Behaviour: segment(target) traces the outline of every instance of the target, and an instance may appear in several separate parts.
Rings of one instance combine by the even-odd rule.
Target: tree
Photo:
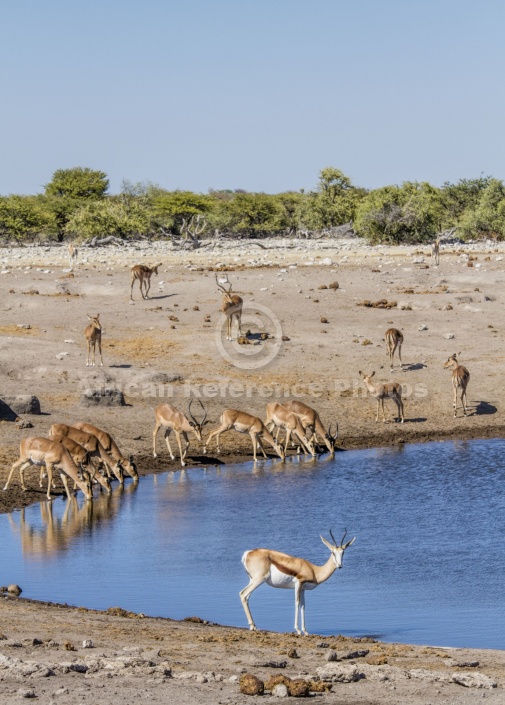
[[[151,215],[148,209],[138,202],[126,204],[117,197],[96,201],[92,201],[81,206],[72,214],[65,228],[65,234],[84,239],[96,237],[114,236],[127,239],[146,233],[151,229]]]
[[[213,203],[210,196],[198,194],[188,191],[176,191],[170,192],[157,188],[153,188],[150,193],[150,200],[156,219],[160,225],[173,231],[179,235],[184,222],[192,217],[208,213],[211,211]]]
[[[500,239],[505,238],[505,188],[502,180],[490,179],[487,187],[483,190],[477,206],[472,209],[467,209],[460,221],[460,232],[464,238],[481,237],[486,237]]]
[[[54,172],[52,179],[49,183],[45,185],[45,196],[64,197],[75,199],[98,199],[104,197],[109,187],[109,180],[104,172],[81,167],[77,167],[69,169],[60,169]]]
[[[446,213],[444,217],[444,228],[448,228],[456,226],[460,218],[464,215],[465,211],[474,210],[477,206],[484,190],[485,190],[492,180],[491,176],[482,176],[475,179],[462,179],[455,183],[445,182],[441,189],[442,202]]]
[[[60,169],[54,172],[51,182],[45,185],[45,194],[47,201],[47,207],[51,210],[57,226],[57,238],[59,242],[64,239],[67,225],[76,211],[83,203],[104,198],[109,186],[108,178],[104,172],[81,167],[76,167],[69,169]]]
[[[0,197],[0,233],[8,239],[12,238],[18,241],[29,239],[42,235],[46,235],[55,230],[56,226],[54,216],[45,206],[44,199],[38,196],[26,196],[13,195],[6,197]]]
[[[212,219],[213,226],[227,232],[247,237],[260,237],[281,232],[284,226],[281,206],[277,196],[261,193],[236,193],[232,200],[219,202],[219,208]]]
[[[332,167],[328,167],[321,170],[316,191],[309,193],[306,203],[306,207],[304,215],[304,220],[307,226],[313,229],[332,228],[343,224],[353,219],[358,205],[365,195],[366,191],[353,186],[351,179],[338,169]]]
[[[430,240],[439,232],[444,213],[440,191],[428,183],[406,182],[400,186],[388,186],[370,192],[358,207],[354,224],[354,228],[358,234],[368,239],[373,243],[387,243],[420,242]]]

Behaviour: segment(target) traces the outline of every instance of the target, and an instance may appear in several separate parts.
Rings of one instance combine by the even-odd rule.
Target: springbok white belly
[[[273,565],[270,567],[270,574],[266,581],[269,586],[276,588],[294,589],[297,581],[294,576],[284,573]],[[304,590],[311,590],[318,586],[314,583],[304,583]]]

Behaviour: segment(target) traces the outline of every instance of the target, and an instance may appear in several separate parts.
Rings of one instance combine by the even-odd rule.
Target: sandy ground
[[[134,453],[141,475],[178,468],[177,461],[171,461],[160,432],[157,459],[152,459],[153,408],[166,400],[185,410],[190,396],[201,397],[214,429],[224,408],[238,408],[264,418],[267,402],[296,397],[317,408],[325,425],[339,423],[339,449],[453,438],[501,437],[505,424],[498,397],[504,362],[503,245],[444,246],[439,267],[432,267],[427,248],[372,248],[352,239],[335,242],[296,242],[209,246],[198,252],[177,253],[164,243],[140,244],[122,249],[81,250],[78,269],[70,273],[63,248],[0,249],[0,395],[34,394],[41,400],[42,416],[24,416],[34,427],[22,430],[16,422],[0,421],[0,482],[2,487],[23,436],[45,435],[51,423],[85,420],[109,430],[125,453]],[[145,624],[185,640],[185,649],[203,654],[210,662],[198,670],[223,671],[222,650],[197,649],[201,626],[146,620],[141,623],[86,612],[88,634],[102,634],[107,648],[119,650],[133,640],[139,645]],[[70,639],[78,639],[82,613],[41,608],[24,601],[10,601],[2,606],[2,629],[8,638],[49,637],[25,631],[23,622],[38,618],[40,628],[50,620],[54,640],[62,642],[68,627]],[[467,690],[454,684],[432,685],[428,701],[420,693],[420,685],[410,678],[400,699],[384,685],[379,696],[376,683],[368,692],[361,682],[340,686],[334,694],[323,696],[335,702],[476,702],[462,699]],[[224,270],[244,300],[244,332],[250,329],[252,345],[242,346],[226,341],[215,274]],[[394,404],[386,403],[389,423],[375,422],[375,401],[367,396],[358,371],[375,372],[375,380],[402,382],[405,400],[405,424],[393,422]],[[223,436],[219,458],[213,444],[207,457],[194,439],[189,454],[191,466],[251,458],[250,438],[231,432]],[[461,351],[460,360],[472,373],[468,391],[469,415],[453,417],[450,372],[442,367],[449,355]],[[190,702],[239,702],[238,686],[212,684],[213,701],[203,685],[178,683],[171,697],[184,698],[191,689]],[[102,323],[104,367],[87,368],[84,335],[87,315],[99,312]],[[146,302],[134,289],[135,304],[129,304],[130,268],[134,263],[163,263]],[[0,511],[8,512],[44,498],[33,473],[28,476],[30,491],[21,493],[17,476],[7,492],[0,493]],[[126,407],[84,408],[79,399],[87,388],[114,387],[125,392]],[[383,339],[387,327],[401,328],[405,340],[402,351],[404,367],[390,372]],[[241,648],[255,652],[259,637],[233,629]],[[262,634],[275,655],[287,637]],[[388,308],[358,305],[386,299]],[[164,687],[151,696],[164,702]],[[421,649],[412,650],[425,667]],[[339,289],[321,288],[337,281]],[[83,685],[82,699],[85,703],[89,693]],[[257,339],[262,332],[270,334],[267,340]],[[167,688],[175,688],[176,679],[170,679]],[[302,665],[310,672],[314,661]],[[294,672],[303,670],[297,660]]]

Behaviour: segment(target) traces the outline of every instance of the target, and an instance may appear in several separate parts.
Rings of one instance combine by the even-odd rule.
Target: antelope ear
[[[335,547],[329,542],[321,535],[320,536],[321,540],[326,547],[330,550],[331,550]]]

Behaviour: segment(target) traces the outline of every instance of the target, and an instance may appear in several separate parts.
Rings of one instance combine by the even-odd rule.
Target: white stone
[[[288,690],[285,684],[281,683],[277,683],[272,690],[272,696],[281,698],[288,697]]]

